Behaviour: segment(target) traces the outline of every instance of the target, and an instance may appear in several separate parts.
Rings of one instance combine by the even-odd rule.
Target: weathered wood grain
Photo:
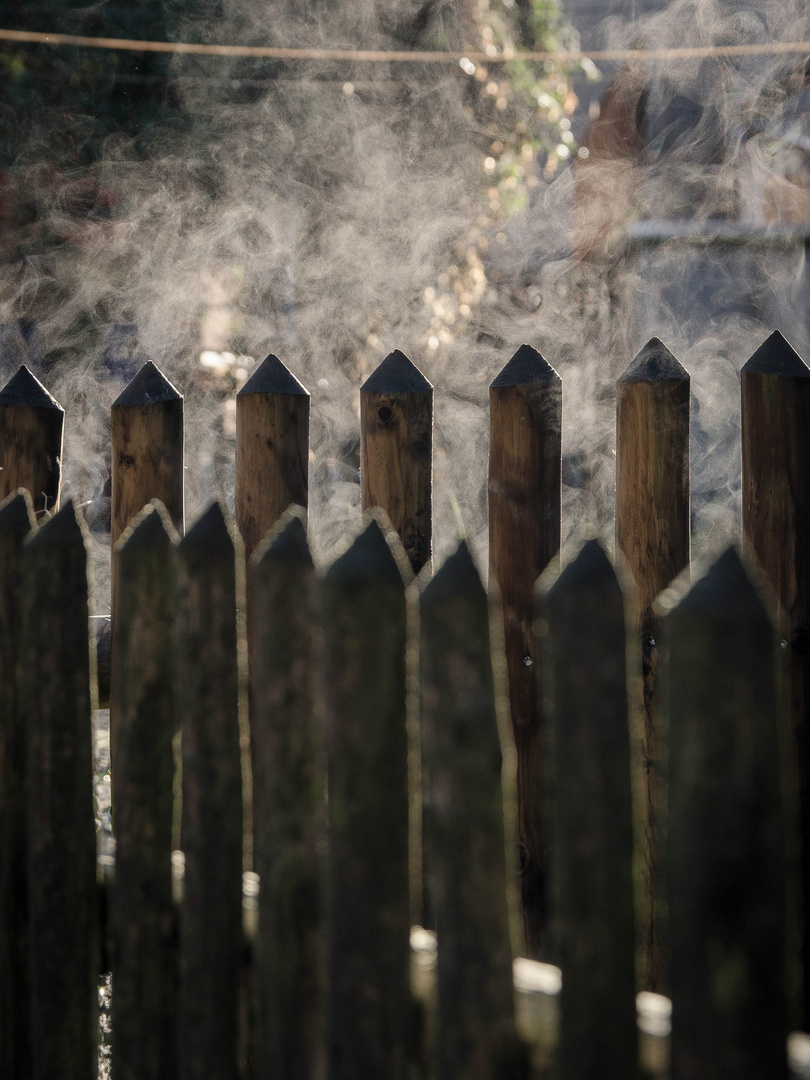
[[[634,959],[633,821],[627,685],[627,642],[624,593],[606,553],[597,540],[588,541],[555,580],[538,593],[538,628],[546,666],[546,705],[548,724],[549,815],[552,839],[550,861],[550,957],[563,971],[559,1041],[556,1053],[559,1076],[565,1080],[624,1080],[638,1075]]]
[[[512,725],[517,755],[517,792],[524,936],[528,957],[543,959],[546,916],[544,850],[547,840],[542,819],[543,783],[541,696],[540,683],[542,667],[534,634],[534,583],[559,552],[561,525],[561,457],[562,381],[549,363],[533,348],[523,344],[490,386],[489,530],[489,569],[500,590]]]
[[[361,458],[360,473],[363,510],[378,506],[384,510],[402,542],[414,573],[418,573],[432,558],[432,457],[433,387],[410,359],[398,350],[388,355],[361,387]]]
[[[0,502],[21,488],[28,490],[31,495],[35,514],[54,513],[59,507],[61,486],[64,410],[26,366],[22,366],[0,392]]]
[[[641,648],[640,695],[634,695],[631,710],[634,750],[635,798],[640,851],[639,942],[639,988],[660,992],[666,989],[662,981],[662,937],[665,933],[661,909],[660,852],[662,824],[660,781],[662,746],[657,700],[658,632],[652,606],[657,595],[690,564],[690,376],[661,341],[653,337],[617,381],[616,474],[616,544],[636,585],[630,601],[633,632],[639,636]]]

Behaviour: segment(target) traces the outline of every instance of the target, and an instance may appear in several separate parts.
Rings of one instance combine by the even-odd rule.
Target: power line
[[[457,63],[471,74],[468,66],[515,61],[534,62],[575,63],[585,60],[593,61],[674,60],[752,56],[810,54],[810,41],[804,41],[650,49],[640,48],[588,51],[537,51],[492,53],[485,51],[412,51],[276,47],[134,40],[0,29],[0,41],[121,51],[290,60],[345,61],[365,63]]]

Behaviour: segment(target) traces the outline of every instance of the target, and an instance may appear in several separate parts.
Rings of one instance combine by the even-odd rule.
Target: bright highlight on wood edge
[[[468,74],[467,67],[476,63],[537,62],[625,61],[655,59],[695,59],[761,55],[810,54],[810,41],[652,49],[599,50],[590,52],[560,51],[505,52],[493,55],[485,52],[407,51],[298,48],[145,41],[0,29],[0,41],[102,49],[124,51],[302,60],[373,62],[459,63]]]

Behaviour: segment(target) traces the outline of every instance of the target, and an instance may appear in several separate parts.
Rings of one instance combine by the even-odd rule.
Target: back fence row
[[[69,1080],[94,1074],[100,938],[113,974],[113,1061],[117,1077],[238,1077],[247,1063],[257,1077],[523,1077],[531,1066],[513,1021],[512,946],[563,968],[557,1075],[629,1077],[637,1071],[636,988],[668,992],[673,1002],[672,1067],[674,1078],[785,1076],[788,1026],[806,1026],[807,966],[803,944],[808,875],[806,751],[810,369],[776,332],[742,370],[743,557],[731,548],[689,590],[689,375],[661,343],[653,338],[617,383],[616,541],[624,563],[616,571],[601,544],[590,540],[559,574],[562,386],[551,366],[523,345],[491,386],[490,571],[500,599],[492,606],[465,543],[430,577],[432,386],[401,352],[388,357],[361,389],[361,479],[364,508],[382,507],[320,579],[309,556],[303,516],[288,504],[306,505],[309,397],[278,359],[270,356],[237,396],[236,531],[216,503],[183,538],[182,397],[149,363],[112,406],[113,610],[111,700],[115,873],[100,895],[96,883],[91,714],[97,679],[87,634],[86,546],[83,522],[70,503],[35,528],[32,512],[58,507],[63,413],[25,368],[0,393],[3,507],[0,511],[0,1057],[7,1075]],[[425,919],[438,933],[438,1012],[425,1041],[411,997],[409,936],[413,918]],[[242,939],[242,872],[250,866],[259,924],[249,948]],[[523,935],[510,934],[509,893],[520,880]],[[182,899],[172,899],[172,850],[184,852]],[[108,911],[99,936],[99,895]]]

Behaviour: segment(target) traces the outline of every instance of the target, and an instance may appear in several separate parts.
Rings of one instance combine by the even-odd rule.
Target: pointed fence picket
[[[433,388],[406,358],[394,353],[364,387],[363,475],[376,504],[379,478],[398,479],[389,504],[395,527],[373,516],[320,582],[308,554],[301,511],[288,513],[252,561],[253,755],[247,752],[242,544],[216,504],[177,546],[171,528],[182,531],[182,398],[155,367],[135,378],[163,389],[163,398],[115,406],[133,459],[114,492],[141,476],[127,517],[118,501],[114,687],[117,723],[112,775],[118,873],[106,885],[113,986],[113,1059],[122,1075],[299,1077],[344,1080],[371,1076],[530,1075],[516,1035],[511,992],[508,891],[516,883],[516,844],[503,796],[515,781],[507,731],[498,738],[499,678],[505,656],[516,750],[521,841],[542,868],[543,890],[524,890],[526,943],[564,968],[555,1076],[571,1080],[590,1074],[631,1076],[635,1068],[631,793],[645,790],[632,759],[628,716],[636,686],[645,685],[648,723],[658,725],[655,761],[671,761],[658,792],[662,829],[650,831],[659,884],[636,891],[636,904],[666,896],[670,915],[662,977],[673,990],[673,1076],[785,1075],[785,1037],[795,1011],[783,988],[797,950],[789,912],[797,906],[793,804],[804,729],[804,586],[806,367],[777,337],[743,371],[743,491],[747,550],[758,557],[776,595],[792,679],[792,705],[783,704],[768,608],[736,552],[727,553],[686,595],[683,579],[669,599],[657,669],[639,650],[654,623],[653,598],[688,561],[688,381],[664,346],[653,341],[619,383],[617,537],[638,593],[625,599],[606,553],[591,543],[563,570],[542,600],[539,638],[530,628],[535,573],[554,561],[559,532],[559,379],[528,346],[518,353],[521,378],[494,380],[491,479],[495,555],[491,567],[505,606],[492,612],[468,551],[462,547],[421,591],[423,782],[428,793],[425,866],[432,879],[438,941],[438,1001],[425,991],[420,1014],[411,1001],[410,911],[420,889],[408,833],[414,767],[407,667],[416,672],[417,624],[410,572],[430,562],[430,438]],[[0,510],[0,811],[0,943],[16,942],[1,958],[0,1058],[5,1074],[71,1080],[94,1070],[100,933],[91,772],[94,673],[87,632],[86,540],[72,503],[33,529],[26,499],[13,494]],[[302,477],[308,397],[303,390],[253,405],[276,406],[281,468]],[[170,898],[178,806],[177,731],[182,751],[183,896]],[[0,400],[0,452],[12,491],[38,464],[7,453]],[[547,987],[557,976],[540,965],[518,982]],[[167,516],[156,505],[131,518],[162,491],[173,501]],[[539,1011],[534,1035],[549,1042],[548,1012]],[[516,715],[533,734],[524,745]]]

